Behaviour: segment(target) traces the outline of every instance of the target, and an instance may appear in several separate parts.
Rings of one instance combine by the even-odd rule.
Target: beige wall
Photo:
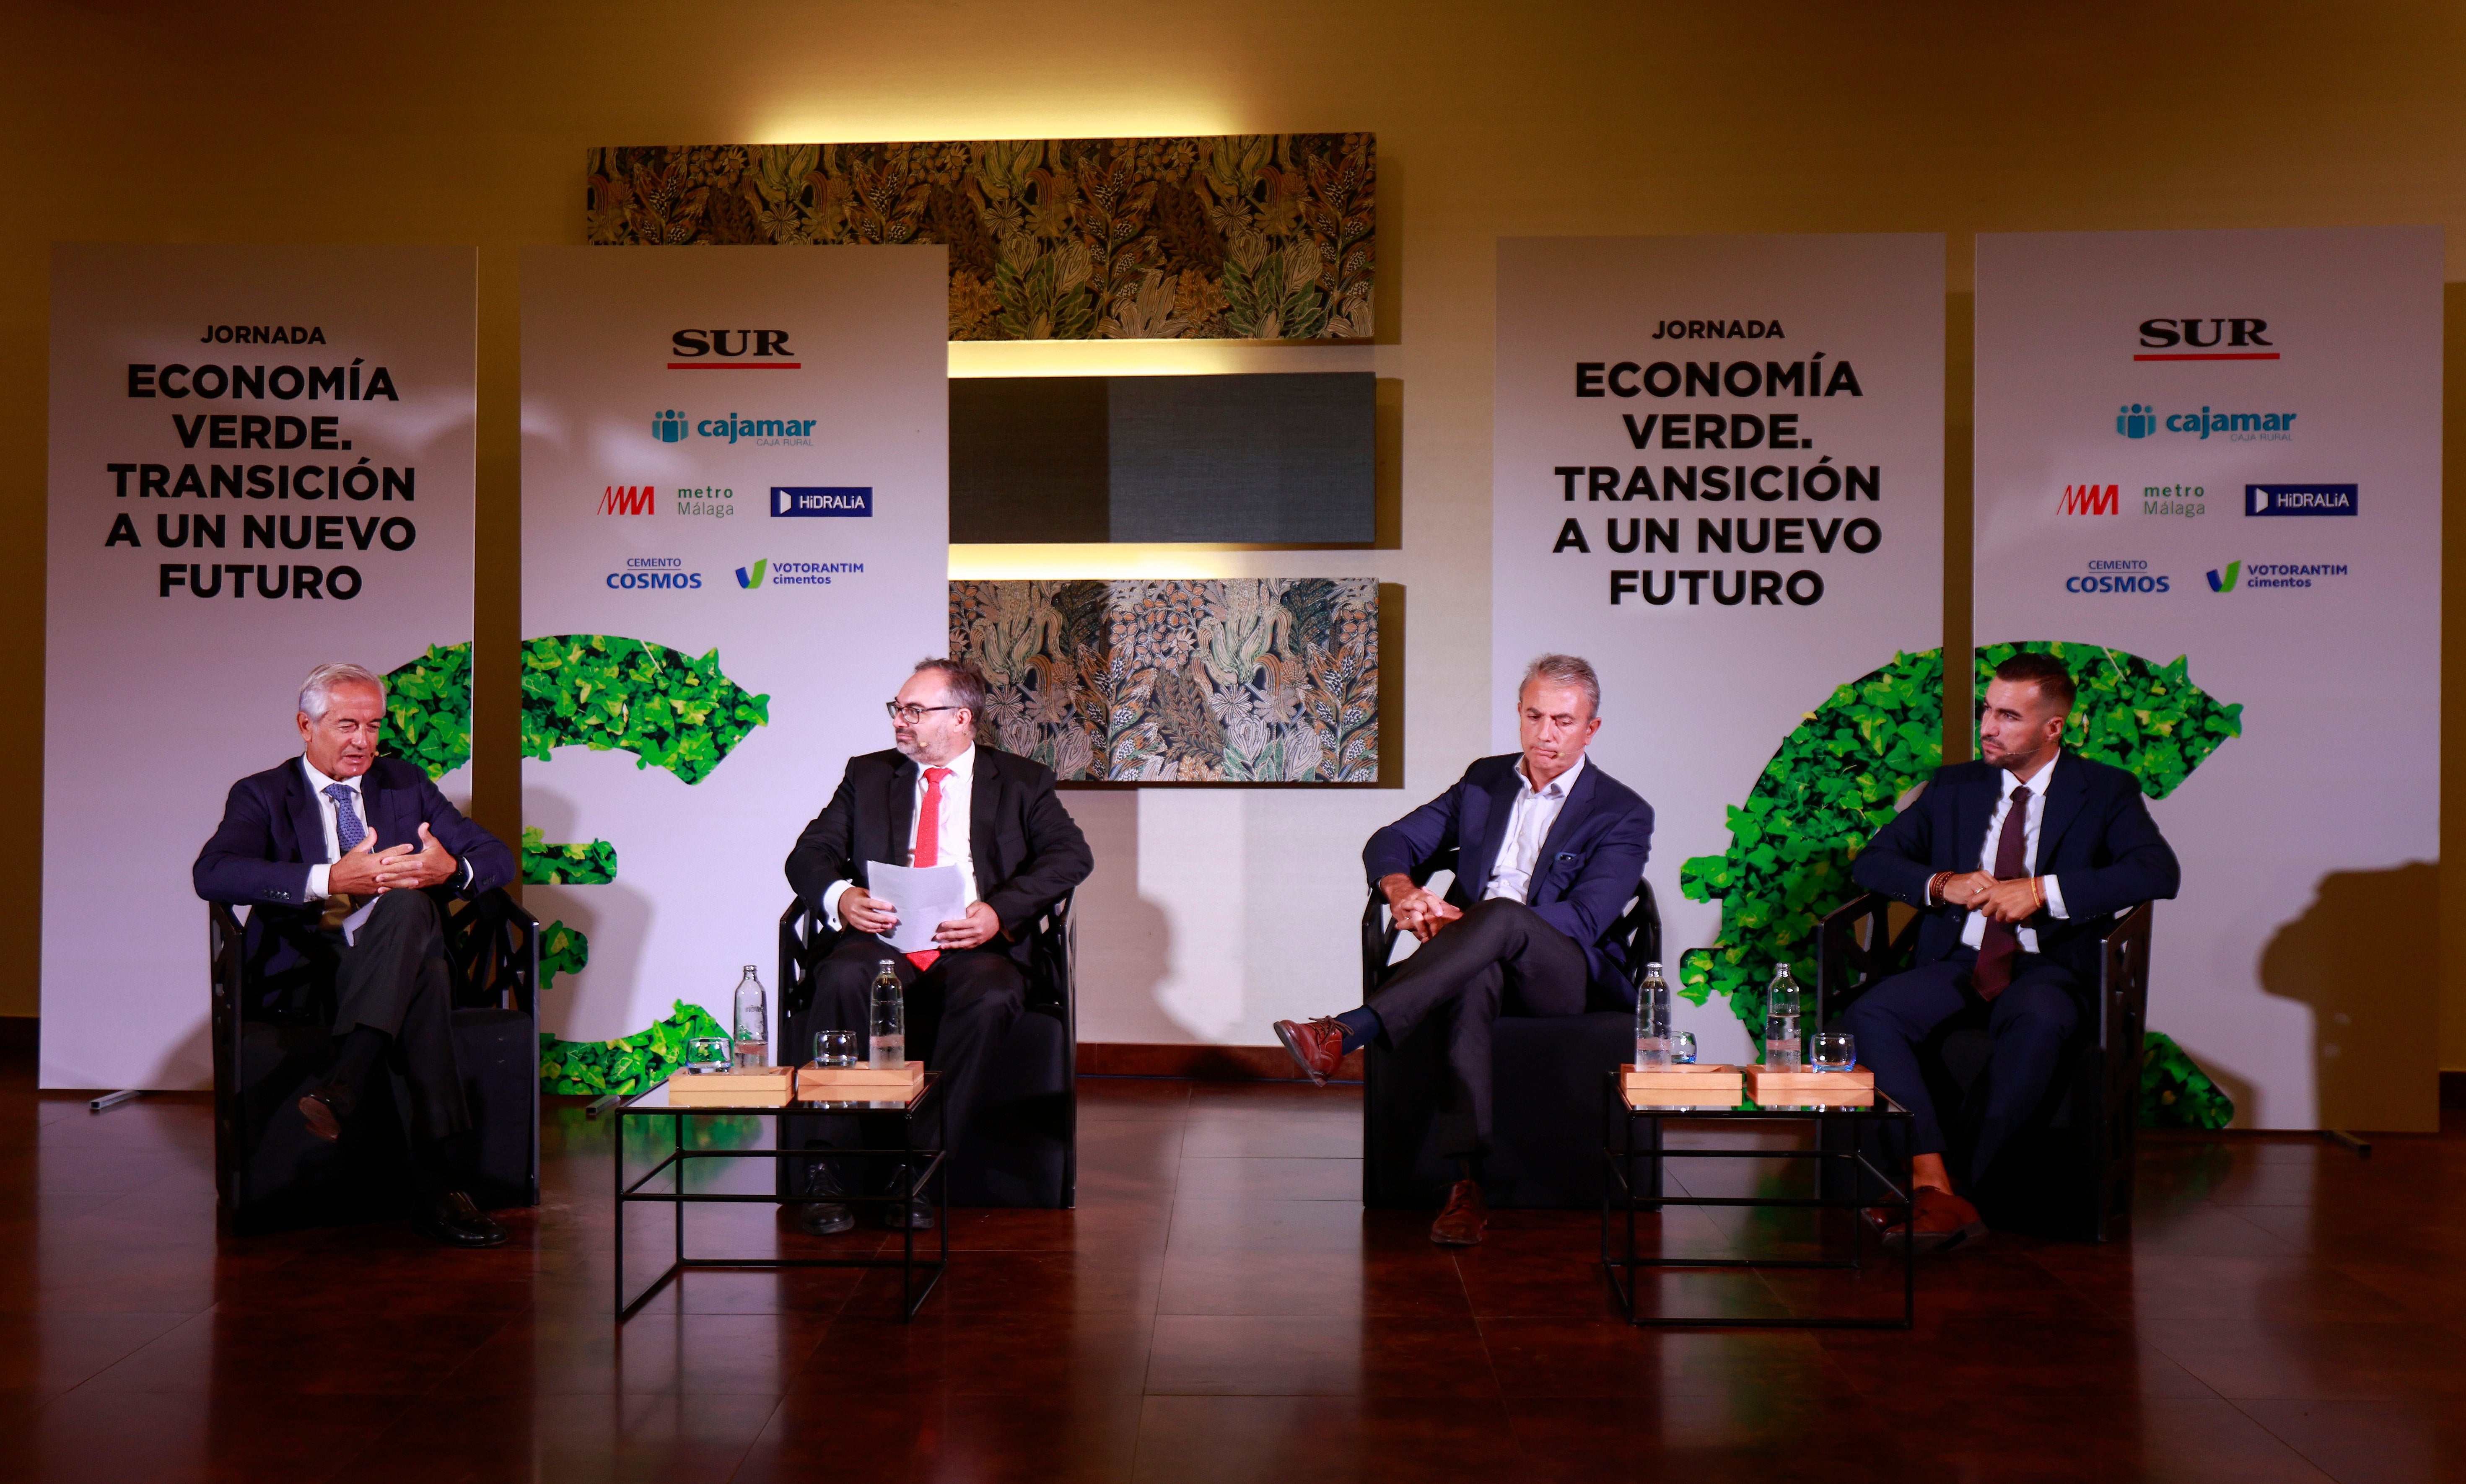
[[[516,249],[579,239],[581,150],[590,144],[1373,129],[1380,140],[1381,344],[1366,350],[1081,346],[969,348],[953,369],[1368,365],[1400,396],[1401,543],[1373,553],[1211,553],[1207,571],[1364,574],[1402,586],[1409,608],[1401,790],[1074,795],[1107,856],[1089,920],[1088,1033],[1122,1040],[1257,1039],[1270,1015],[1333,1007],[1349,982],[1356,850],[1365,830],[1443,784],[1488,741],[1488,493],[1492,240],[1499,234],[1919,230],[1950,233],[1951,538],[1965,533],[1968,235],[1980,231],[2437,222],[2450,229],[2452,273],[2466,255],[2461,12],[2441,5],[1364,5],[1344,0],[1231,5],[875,4],[242,7],[16,0],[0,18],[0,176],[20,224],[0,244],[0,469],[22,515],[8,525],[6,690],[31,708],[40,678],[46,244],[53,239],[477,242],[482,248],[481,818],[507,834],[517,824],[510,646],[516,637]],[[953,570],[1188,570],[1188,558],[1134,550],[1006,551],[958,551]],[[31,864],[40,821],[34,757],[0,794],[0,831]],[[0,947],[0,1013],[33,1013],[38,945],[23,931]],[[2444,976],[2444,1066],[2466,1068],[2466,975]],[[1965,553],[1954,554],[1946,638],[1966,639]],[[137,698],[93,724],[179,730]],[[1658,873],[1718,841],[1662,842]]]

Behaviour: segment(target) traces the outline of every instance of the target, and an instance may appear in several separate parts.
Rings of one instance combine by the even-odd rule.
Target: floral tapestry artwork
[[[992,682],[978,741],[1042,762],[1065,781],[1167,783],[1370,783],[1378,780],[1378,587],[1374,579],[953,581],[950,584],[951,653],[975,661]]]
[[[1369,341],[1373,334],[1375,136],[1368,134],[1298,134],[1142,139],[602,147],[588,151],[588,241],[607,245],[774,244],[943,244],[951,251],[951,340],[1197,339]]]

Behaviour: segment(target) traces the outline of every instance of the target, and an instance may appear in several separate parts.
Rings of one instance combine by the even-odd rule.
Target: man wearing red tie
[[[932,657],[920,662],[888,708],[895,748],[852,758],[834,796],[803,832],[785,865],[790,885],[841,937],[816,971],[811,1024],[817,1029],[866,1029],[872,981],[887,960],[907,989],[908,1052],[941,1077],[944,1123],[954,1148],[962,1143],[986,1052],[1000,1042],[1023,1009],[1028,923],[1090,873],[1093,858],[1078,827],[1059,802],[1051,770],[1028,759],[975,743],[987,687],[982,674],[963,662]],[[902,955],[879,938],[898,926],[894,910],[865,888],[867,863],[958,867],[967,907],[962,916],[935,924],[932,948]],[[816,1235],[849,1229],[854,1217],[845,1204],[825,1199],[803,1207],[801,1223]],[[889,1211],[892,1226],[930,1227],[930,1207],[922,1199]],[[831,1161],[817,1161],[809,1194],[841,1194]],[[827,1141],[843,1148],[850,1130]]]
[[[1946,1165],[1947,1142],[1919,1064],[1918,1046],[1957,1020],[1984,1025],[1993,1039],[1983,1114],[1963,1176],[1972,1186],[2046,1096],[2063,1048],[2083,1021],[2099,942],[2120,910],[2176,894],[2181,877],[2176,858],[2150,816],[2133,774],[2060,748],[2076,688],[2061,662],[2043,653],[2022,653],[1998,665],[1979,715],[1980,761],[1941,767],[1917,800],[1881,830],[1851,865],[1857,883],[1911,904],[1922,913],[1914,968],[1882,982],[1854,1000],[1841,1019],[1880,1089],[1912,1112],[1910,1163],[1916,1207],[1911,1230],[1887,1223],[1881,1207],[1868,1213],[1893,1248],[1907,1240],[1921,1251],[1939,1251],[1981,1238],[1986,1229]]]

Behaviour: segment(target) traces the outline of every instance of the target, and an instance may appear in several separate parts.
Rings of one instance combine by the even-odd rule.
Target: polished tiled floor
[[[97,1117],[64,1095],[36,1096],[21,1052],[0,1063],[0,1209],[10,1268],[0,1309],[0,1476],[66,1480],[950,1480],[1755,1479],[2398,1481],[2466,1477],[2466,1135],[2383,1140],[2369,1162],[2311,1140],[2152,1141],[2143,1153],[2140,1228],[2132,1243],[2103,1249],[2006,1238],[1926,1268],[1917,1333],[1636,1332],[1610,1317],[1584,1213],[1502,1213],[1483,1249],[1451,1257],[1423,1239],[1424,1218],[1358,1207],[1358,1094],[1342,1089],[1092,1079],[1083,1084],[1081,1208],[962,1213],[950,1279],[905,1328],[884,1274],[694,1273],[620,1330],[611,1322],[607,1126],[560,1104],[549,1128],[549,1203],[495,1252],[446,1253],[391,1228],[218,1241],[203,1099],[153,1099]],[[1893,1286],[1693,1278],[1664,1296],[1742,1314],[1896,1298]],[[695,1227],[698,1251],[812,1248],[758,1207],[732,1207]],[[1656,1240],[1707,1251],[1745,1238],[1793,1247],[1811,1232],[1674,1216]],[[1712,1166],[1688,1169],[1698,1190],[1729,1188]]]

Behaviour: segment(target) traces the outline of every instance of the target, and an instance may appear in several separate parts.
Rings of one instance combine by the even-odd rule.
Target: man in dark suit
[[[2098,974],[2096,947],[2118,913],[2145,900],[2174,897],[2181,872],[2129,772],[2060,749],[2075,686],[2060,661],[2044,653],[2023,652],[1998,665],[1980,714],[1980,761],[1941,767],[1920,797],[1880,831],[1851,867],[1857,883],[1912,904],[1921,912],[1914,968],[1877,984],[1853,1002],[1841,1021],[1880,1089],[1912,1112],[1910,1164],[1916,1207],[1910,1230],[1893,1227],[1880,1207],[1868,1213],[1892,1246],[1907,1240],[1920,1251],[1940,1251],[1983,1237],[1985,1228],[1945,1166],[1946,1141],[1918,1064],[1917,1046],[1957,1016],[1984,1023],[1993,1039],[1984,1110],[1965,1180],[1973,1186],[2047,1094],[2063,1047],[2080,1024]]]
[[[490,1247],[506,1235],[465,1193],[472,1124],[452,1040],[450,986],[440,912],[425,890],[441,887],[471,897],[511,882],[515,868],[507,847],[460,814],[416,764],[376,755],[386,710],[381,677],[357,664],[325,664],[311,671],[301,690],[296,717],[303,754],[234,785],[220,824],[193,864],[193,884],[200,897],[294,917],[302,928],[326,935],[337,952],[335,1034],[341,1042],[333,1075],[302,1098],[298,1108],[312,1134],[334,1141],[381,1063],[401,1079],[415,1168],[409,1173],[416,1220],[423,1229],[451,1246]]]
[[[1051,770],[1031,760],[975,744],[986,691],[985,677],[965,662],[935,658],[920,661],[888,708],[895,747],[852,758],[834,795],[802,833],[784,867],[791,887],[841,936],[817,969],[811,1024],[819,1029],[866,1029],[872,983],[886,961],[907,990],[908,1052],[939,1074],[946,1136],[955,1144],[966,1130],[987,1053],[1000,1043],[1023,1009],[1029,924],[1092,871],[1092,855],[1079,829],[1059,801]],[[899,925],[891,904],[867,890],[867,864],[959,867],[968,906],[960,917],[936,923],[932,949],[902,955],[878,937]],[[855,1220],[846,1204],[826,1200],[805,1205],[801,1223],[817,1235],[847,1230]],[[834,1161],[817,1160],[808,1172],[808,1194],[843,1194]],[[922,1198],[888,1208],[891,1226],[930,1227],[930,1207]],[[817,1119],[824,1145],[846,1147],[851,1119]]]
[[[1345,1054],[1379,1035],[1392,1048],[1426,1020],[1440,1021],[1446,1047],[1446,1154],[1460,1161],[1460,1176],[1430,1231],[1433,1242],[1458,1247],[1479,1243],[1487,1223],[1479,1166],[1492,1132],[1491,1028],[1506,1005],[1525,1015],[1575,1015],[1592,1008],[1633,1008],[1636,990],[1616,946],[1603,941],[1638,887],[1648,853],[1654,813],[1640,796],[1584,760],[1584,749],[1600,728],[1598,678],[1584,659],[1554,653],[1529,665],[1517,698],[1520,753],[1480,759],[1443,795],[1374,834],[1363,852],[1369,881],[1387,897],[1395,922],[1422,944],[1366,1005],[1329,1019],[1277,1022],[1280,1041],[1313,1081],[1323,1085]],[[1452,855],[1455,878],[1443,900],[1418,884]]]

